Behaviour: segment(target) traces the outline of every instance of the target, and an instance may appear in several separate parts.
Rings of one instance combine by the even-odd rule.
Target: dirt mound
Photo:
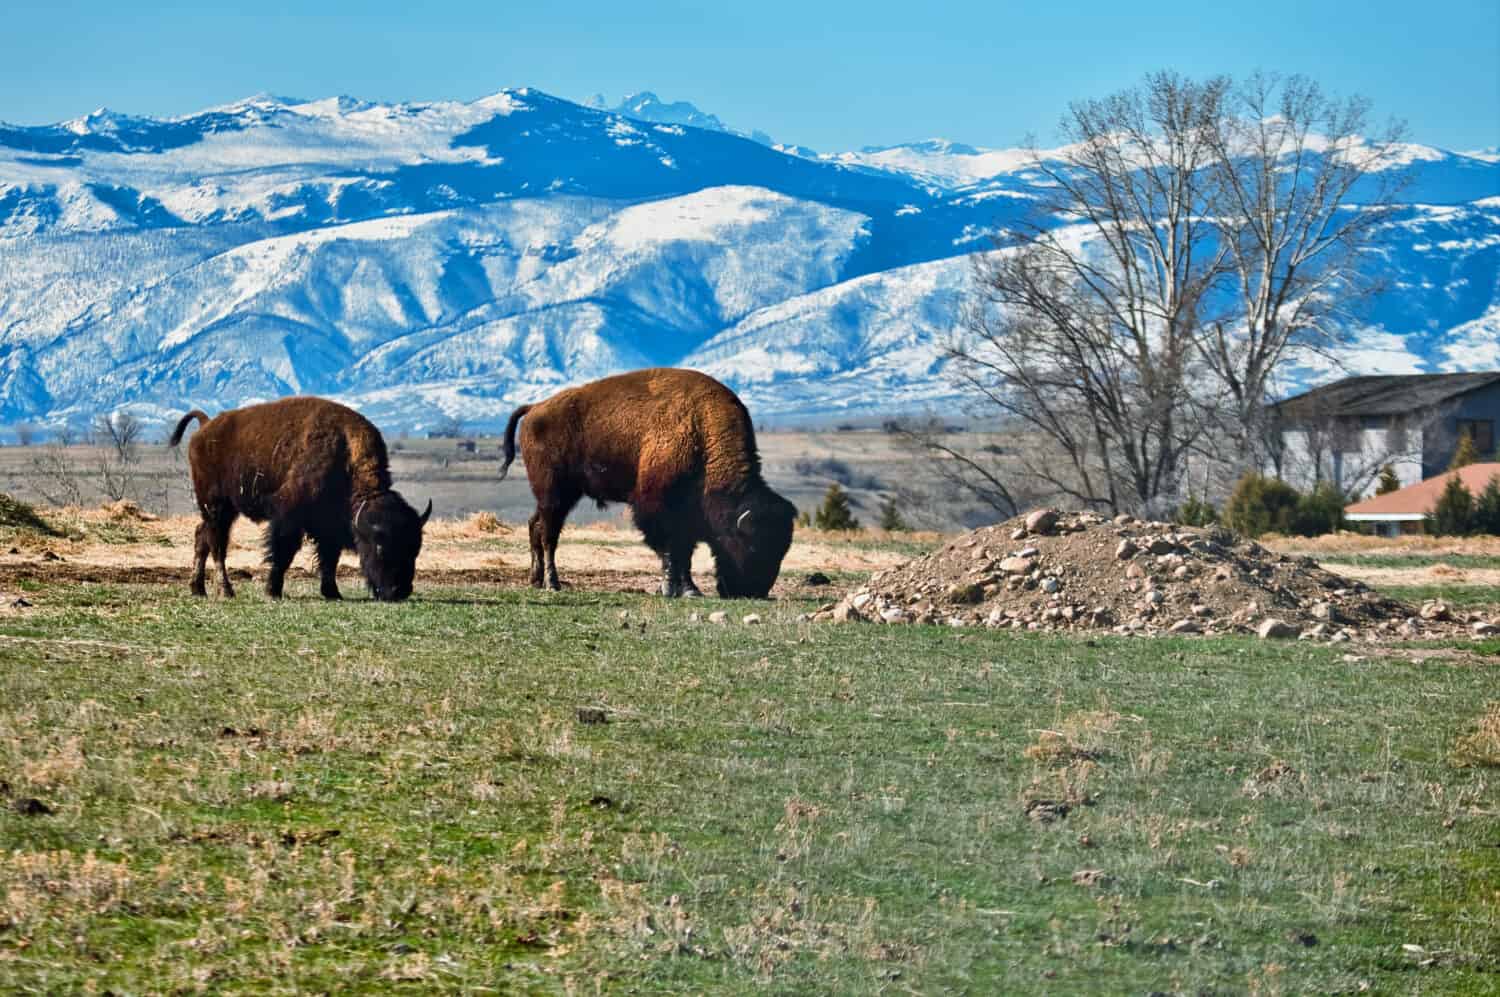
[[[1349,640],[1357,636],[1433,636],[1447,632],[1490,633],[1488,621],[1461,619],[1443,603],[1428,604],[1419,611],[1326,570],[1310,558],[1281,555],[1220,528],[1192,528],[1122,516],[1111,520],[1091,513],[1067,514],[1043,510],[966,534],[930,554],[872,576],[869,582],[814,615],[814,619],[931,623],[1026,630],[1201,634],[1258,633],[1265,637]]]
[[[122,499],[117,501],[106,503],[100,508],[108,519],[117,522],[156,522],[159,517],[145,511],[135,502],[126,499]]]

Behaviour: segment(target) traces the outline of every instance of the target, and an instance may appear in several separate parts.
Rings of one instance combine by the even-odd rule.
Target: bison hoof
[[[337,589],[327,590],[326,589],[321,592],[322,597],[326,600],[341,600],[342,598],[341,594]]]
[[[202,584],[194,584],[190,586],[190,592],[193,596],[200,597],[206,597],[207,595],[206,587]]]

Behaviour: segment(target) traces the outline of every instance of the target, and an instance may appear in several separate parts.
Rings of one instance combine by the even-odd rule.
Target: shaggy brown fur
[[[662,558],[664,595],[699,594],[689,572],[693,548],[706,541],[714,553],[720,595],[764,597],[773,584],[790,541],[795,509],[762,481],[752,422],[743,404],[728,388],[701,372],[658,367],[615,376],[561,392],[540,403],[519,408],[511,416],[506,429],[502,478],[515,457],[516,424],[524,417],[520,433],[521,450],[538,508],[531,519],[532,585],[559,588],[554,551],[566,515],[584,495],[600,502],[628,502],[646,542]]]
[[[432,507],[420,516],[392,489],[386,447],[378,430],[360,414],[342,405],[315,397],[296,397],[224,412],[212,419],[196,409],[180,419],[168,443],[176,447],[192,419],[202,426],[189,443],[189,464],[202,521],[197,532],[192,592],[205,595],[205,564],[210,552],[215,560],[222,595],[233,595],[225,564],[230,527],[239,515],[269,524],[266,533],[268,572],[265,591],[274,598],[282,594],[285,573],[306,535],[315,541],[324,597],[340,598],[334,575],[341,552],[352,547],[359,553],[363,572],[377,599],[401,599],[409,595],[423,527]]]

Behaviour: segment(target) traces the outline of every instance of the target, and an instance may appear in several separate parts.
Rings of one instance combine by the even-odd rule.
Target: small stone
[[[1496,633],[1498,628],[1493,624],[1483,621],[1478,621],[1471,624],[1470,628],[1472,633],[1476,636],[1489,636]]]
[[[1022,540],[1027,536],[1027,532],[1024,527],[1020,527],[1011,531],[1010,538],[1013,541],[1018,541]]]
[[[1045,577],[1041,583],[1041,587],[1047,594],[1056,593],[1061,587],[1061,583],[1054,577]]]
[[[1296,639],[1300,633],[1300,628],[1281,620],[1272,618],[1263,621],[1257,629],[1257,634],[1260,639]]]
[[[1053,509],[1041,509],[1032,512],[1026,517],[1025,525],[1028,532],[1042,534],[1048,533],[1057,525],[1059,514]]]
[[[1451,607],[1445,602],[1441,600],[1433,600],[1423,604],[1420,611],[1421,619],[1432,621],[1445,621],[1450,619],[1452,614]]]
[[[589,725],[598,725],[607,724],[609,720],[606,710],[594,707],[580,707],[575,711],[576,719],[580,724]]]
[[[906,622],[908,618],[906,613],[901,609],[893,607],[883,610],[880,615],[882,619],[887,623],[902,623]]]
[[[831,584],[831,578],[827,575],[819,571],[815,571],[808,574],[804,580],[804,585],[809,586],[825,586]]]
[[[946,592],[946,598],[949,602],[962,605],[969,605],[976,604],[982,601],[984,596],[983,586],[975,583],[954,585]]]
[[[1024,575],[1032,569],[1029,559],[1018,557],[1007,557],[1000,562],[999,569],[1003,572],[1010,575]]]
[[[1128,538],[1121,541],[1116,548],[1115,557],[1120,560],[1128,560],[1134,557],[1140,549]]]
[[[1175,634],[1197,634],[1202,632],[1201,626],[1196,620],[1190,619],[1182,619],[1172,624],[1169,628],[1169,632]]]
[[[859,592],[852,598],[851,603],[854,609],[863,611],[871,602],[874,596],[867,592]]]
[[[1126,573],[1126,577],[1132,579],[1140,579],[1146,577],[1146,570],[1140,563],[1136,562],[1127,566]]]
[[[1134,517],[1128,514],[1120,513],[1113,518],[1113,523],[1117,525],[1124,526],[1133,524],[1135,521]]]
[[[1040,554],[1040,550],[1034,546],[1029,546],[1019,551],[1016,555],[1018,557],[1028,559],[1036,557]]]
[[[728,618],[727,612],[721,610],[710,613],[708,619],[710,623],[721,625],[727,624]],[[837,608],[834,613],[837,615]]]
[[[758,614],[753,613],[745,615],[742,619],[742,623],[745,625],[758,625],[763,622],[762,617]]]
[[[1180,565],[1173,570],[1172,575],[1174,579],[1184,579],[1190,576],[1190,570],[1186,564]]]
[[[1190,610],[1193,616],[1203,618],[1212,617],[1214,613],[1213,607],[1203,604],[1194,604]]]
[[[1330,638],[1330,642],[1339,643],[1348,642],[1352,640],[1352,636],[1348,630],[1341,629],[1333,634]]]
[[[1166,599],[1161,591],[1153,589],[1145,597],[1146,602],[1154,606],[1159,605]]]
[[[1165,555],[1173,552],[1174,546],[1172,542],[1164,537],[1156,537],[1150,541],[1147,548],[1149,552],[1154,555]]]

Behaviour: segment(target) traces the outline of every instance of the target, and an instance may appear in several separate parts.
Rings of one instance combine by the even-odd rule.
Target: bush
[[[1472,526],[1474,531],[1494,535],[1500,535],[1500,476],[1492,476],[1476,500]]]
[[[1219,514],[1217,509],[1210,503],[1190,495],[1185,502],[1174,510],[1171,517],[1174,522],[1180,525],[1199,527],[1211,526],[1219,522]]]
[[[1449,470],[1454,470],[1475,463],[1478,459],[1478,453],[1472,435],[1465,433],[1460,438],[1458,446],[1450,465]]]
[[[1449,535],[1456,536],[1465,535],[1473,531],[1475,522],[1475,499],[1458,474],[1452,474],[1427,519],[1428,532],[1440,536]]]
[[[893,495],[886,498],[879,507],[880,521],[880,529],[890,532],[904,532],[910,529],[902,514]]]
[[[1343,527],[1345,498],[1342,492],[1330,482],[1319,482],[1312,491],[1299,499],[1291,515],[1287,532],[1306,537],[1318,536],[1337,531]]]
[[[1386,465],[1381,470],[1375,491],[1375,495],[1384,495],[1400,490],[1401,486],[1399,479],[1392,466]]]
[[[859,522],[852,514],[849,497],[839,484],[835,483],[829,486],[822,503],[813,516],[813,525],[819,530],[857,530],[861,528]]]
[[[1254,537],[1272,531],[1291,532],[1292,520],[1301,497],[1295,489],[1283,481],[1251,472],[1238,481],[1225,506],[1224,517],[1226,525],[1244,535]]]
[[[59,530],[40,516],[31,505],[13,498],[4,492],[0,492],[0,527],[36,532],[45,536],[58,537],[64,536],[63,532]]]

